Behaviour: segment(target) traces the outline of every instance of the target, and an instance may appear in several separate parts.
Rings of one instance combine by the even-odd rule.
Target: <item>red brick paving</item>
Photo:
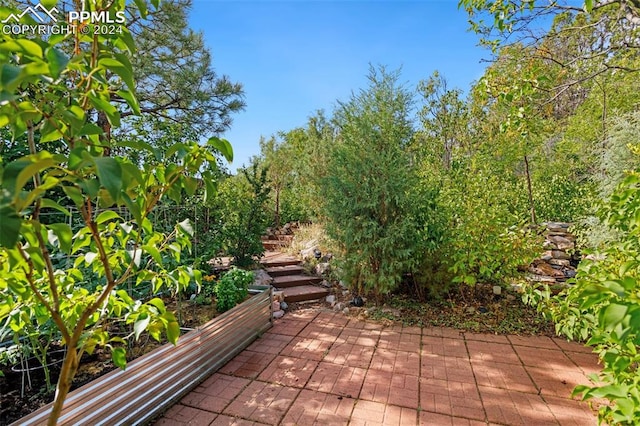
[[[384,327],[378,323],[358,320],[330,311],[307,309],[289,313],[260,338],[221,369],[184,397],[156,421],[155,425],[237,425],[436,425],[596,425],[598,417],[587,404],[570,397],[574,385],[589,383],[586,375],[600,371],[597,358],[589,348],[557,338],[468,333],[444,327]]]

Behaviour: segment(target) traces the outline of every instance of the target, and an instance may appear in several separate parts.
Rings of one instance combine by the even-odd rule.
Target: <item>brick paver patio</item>
[[[579,383],[589,383],[585,375],[598,371],[597,357],[581,345],[547,337],[502,336],[459,332],[449,328],[384,327],[380,324],[350,319],[340,313],[309,309],[289,313],[259,339],[165,413],[155,425],[426,425],[596,425],[596,414],[584,403],[570,398],[571,390]]]

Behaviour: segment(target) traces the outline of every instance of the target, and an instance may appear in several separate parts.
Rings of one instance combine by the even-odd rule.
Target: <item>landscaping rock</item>
[[[330,268],[330,264],[327,262],[323,262],[325,263],[320,263],[315,266],[315,270],[316,274],[320,275],[324,275],[325,273],[329,272]]]
[[[556,248],[560,250],[569,250],[574,248],[575,246],[574,242],[563,236],[555,235],[549,237],[550,241],[555,244]]]
[[[327,295],[325,301],[330,304],[334,304],[336,300],[335,295]]]
[[[501,295],[502,291],[502,288],[503,287],[495,285],[497,286],[493,286],[492,290],[494,295]]]
[[[346,307],[342,310],[343,314],[348,315],[350,311],[348,307]]]
[[[555,265],[563,267],[569,267],[570,265],[570,261],[565,259],[551,259],[547,262],[551,265]]]
[[[263,270],[262,269],[258,269],[253,271],[254,275],[254,285],[271,285],[273,278]]]
[[[552,250],[552,254],[553,258],[558,259],[568,260],[571,258],[569,254],[564,251],[560,250]]]
[[[300,256],[301,256],[303,260],[311,259],[315,258],[315,253],[318,249],[319,250],[317,246],[312,246],[312,247],[304,249],[300,251]]]
[[[327,253],[321,257],[320,261],[323,262],[329,262],[332,258],[333,260],[333,254],[331,253]]]
[[[360,307],[364,306],[365,301],[364,300],[361,296],[357,296],[352,299],[351,304],[356,307]]]

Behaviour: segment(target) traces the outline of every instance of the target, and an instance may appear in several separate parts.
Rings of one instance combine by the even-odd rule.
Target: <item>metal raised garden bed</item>
[[[115,370],[69,393],[59,421],[59,425],[91,425],[142,424],[154,418],[212,374],[245,348],[271,326],[271,286],[254,286],[249,289],[259,292],[246,301],[197,328],[181,336],[176,346],[166,344],[128,364],[126,370]],[[17,421],[12,425],[41,425],[46,423],[53,404],[49,404]]]

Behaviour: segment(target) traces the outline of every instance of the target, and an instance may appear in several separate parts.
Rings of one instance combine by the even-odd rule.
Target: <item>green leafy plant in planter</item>
[[[252,272],[242,270],[234,267],[222,277],[215,287],[215,291],[217,302],[216,307],[219,312],[224,312],[234,307],[248,296],[248,285],[252,283],[254,279],[254,276]]]
[[[8,129],[16,140],[22,137],[27,142],[28,153],[9,162],[0,162],[0,323],[7,324],[18,334],[29,332],[22,313],[40,309],[47,312],[59,334],[66,351],[48,424],[56,425],[84,352],[91,353],[98,346],[110,348],[114,364],[124,368],[126,361],[122,338],[110,336],[103,323],[111,317],[123,318],[132,328],[136,338],[145,330],[157,340],[163,331],[174,344],[179,336],[178,321],[158,297],[143,303],[131,297],[125,290],[132,281],[135,286],[151,284],[154,294],[167,287],[176,292],[194,282],[201,283],[201,272],[180,264],[181,253],[190,248],[193,231],[188,221],[179,222],[167,233],[156,232],[149,216],[164,197],[179,202],[183,194],[193,194],[202,182],[210,194],[214,187],[211,166],[217,163],[216,153],[221,153],[230,160],[233,154],[228,142],[214,137],[202,145],[194,141],[176,143],[165,149],[156,149],[142,141],[127,142],[127,146],[148,154],[140,164],[114,154],[124,144],[110,138],[111,128],[119,125],[121,116],[114,99],[122,100],[121,107],[137,115],[141,111],[134,92],[133,70],[129,58],[136,52],[133,37],[124,25],[118,34],[94,34],[89,23],[89,30],[48,37],[0,34],[0,127]],[[83,3],[87,12],[112,13],[123,10],[144,17],[149,6],[144,0],[95,0]],[[71,208],[79,212],[82,219],[79,229],[72,229],[67,219]],[[0,20],[22,11],[9,7],[0,7]],[[74,261],[67,267],[56,266],[55,258],[60,254]],[[43,212],[62,212],[61,220],[50,221],[43,218]],[[42,0],[43,7],[52,7],[56,1]],[[151,0],[151,6],[157,8],[160,0]],[[94,281],[85,287],[89,273]]]

